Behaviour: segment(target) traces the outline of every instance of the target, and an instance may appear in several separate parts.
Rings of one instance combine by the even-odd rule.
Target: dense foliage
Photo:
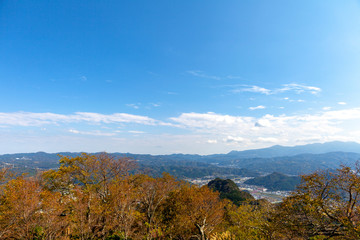
[[[126,158],[117,158],[103,153],[95,155],[83,154],[79,156],[61,158],[59,168],[41,173],[35,177],[13,176],[4,167],[0,172],[0,239],[127,239],[210,239],[214,240],[253,239],[360,239],[360,201],[360,170],[358,166],[354,169],[344,167],[334,172],[317,172],[303,177],[302,183],[294,193],[280,204],[272,205],[265,201],[251,202],[244,201],[238,206],[225,199],[221,199],[218,192],[211,190],[208,186],[199,187],[179,181],[167,174],[157,178],[142,174],[133,174],[134,162]],[[210,186],[223,192],[233,193],[237,187],[227,180],[216,179]]]

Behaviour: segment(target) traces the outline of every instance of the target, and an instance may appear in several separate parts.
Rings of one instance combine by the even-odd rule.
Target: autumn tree
[[[209,239],[211,234],[221,222],[223,219],[225,202],[219,199],[219,193],[211,190],[206,186],[200,187],[195,186],[183,185],[180,190],[172,192],[167,200],[166,207],[163,212],[165,225],[169,227],[166,230],[168,238],[185,239],[195,238],[201,240]]]
[[[127,158],[117,158],[107,153],[93,154],[82,153],[80,156],[74,157],[61,156],[59,169],[55,170],[50,170],[44,173],[44,177],[49,188],[53,190],[57,190],[66,193],[73,185],[78,185],[87,190],[93,190],[104,200],[108,192],[108,184],[115,179],[119,179],[129,174],[129,171],[133,169],[135,165],[134,162]]]
[[[143,215],[145,220],[144,221],[146,232],[145,234],[147,239],[151,239],[162,235],[161,220],[161,208],[165,201],[169,196],[170,192],[176,189],[182,183],[177,181],[173,177],[168,174],[163,174],[162,178],[153,178],[149,176],[145,175],[139,175],[136,180],[137,187],[140,194],[139,209]]]
[[[69,228],[69,216],[65,215],[66,207],[67,207],[61,196],[60,192],[53,192],[43,188],[41,188],[40,197],[40,207],[41,217],[39,223],[38,221],[39,227],[38,229],[42,231],[41,232],[43,239],[49,239],[47,240],[58,239],[66,239],[67,232]]]
[[[3,189],[3,193],[0,198],[0,238],[5,239],[9,238],[16,239],[30,239],[40,220],[41,214],[41,209],[40,205],[41,201],[40,196],[40,186],[36,179],[26,179],[23,177],[17,177],[19,178],[13,179],[6,183]]]
[[[269,215],[272,211],[272,204],[265,200],[258,200],[256,201],[248,202],[238,206],[230,204],[227,205],[225,215],[224,228],[226,229],[225,236],[229,236],[234,239],[251,239],[255,240],[266,239],[271,239],[268,226]]]
[[[111,226],[110,209],[109,210],[111,196],[110,187],[114,182],[122,180],[129,175],[129,171],[134,167],[134,162],[127,158],[117,158],[106,153],[95,154],[93,155],[84,153],[76,157],[69,157],[63,156],[60,160],[60,167],[56,170],[49,170],[43,174],[45,188],[52,191],[61,193],[63,200],[66,203],[68,211],[64,214],[69,215],[72,220],[71,230],[71,234],[84,239],[101,238],[107,235]]]
[[[358,163],[354,169],[344,166],[334,172],[320,171],[303,177],[302,183],[298,188],[296,192],[282,202],[273,217],[272,221],[279,234],[286,237],[294,239],[306,239],[320,237],[328,239],[360,239],[360,214],[359,210],[360,204],[360,168]]]
[[[108,206],[110,210],[109,216],[111,223],[111,231],[115,233],[121,234],[124,239],[128,239],[134,236],[137,229],[135,228],[140,225],[142,225],[138,223],[142,220],[142,215],[139,208],[142,199],[141,195],[140,187],[135,184],[137,176],[129,176],[127,178],[115,181],[109,186],[110,193]]]

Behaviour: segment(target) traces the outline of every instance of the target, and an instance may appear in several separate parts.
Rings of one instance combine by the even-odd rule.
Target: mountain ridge
[[[127,153],[118,152],[114,152],[111,154],[120,154],[125,156],[130,155],[152,156],[161,157],[166,157],[170,156],[174,158],[190,157],[191,158],[196,157],[200,158],[218,156],[230,156],[253,157],[271,157],[288,156],[292,156],[304,153],[311,153],[318,154],[330,152],[349,152],[360,153],[360,143],[348,141],[349,142],[335,141],[320,143],[315,143],[300,145],[290,146],[274,145],[270,147],[254,149],[242,150],[233,150],[227,153],[209,154],[210,155],[190,154],[179,153],[167,154],[138,154],[126,152]],[[29,154],[40,154],[42,153],[59,155],[70,155],[79,154],[84,151],[74,152],[69,152],[63,151],[61,152],[49,153],[42,151],[37,152],[19,153],[12,153],[0,154],[0,156],[10,155]]]
[[[256,150],[232,151],[226,154],[199,155],[195,154],[181,154],[159,155],[143,154],[121,153],[110,153],[117,157],[128,157],[137,161],[139,165],[145,166],[148,169],[153,168],[157,175],[163,171],[168,171],[172,174],[182,177],[200,177],[206,174],[217,176],[227,173],[254,176],[259,172],[265,173],[278,172],[289,175],[296,175],[307,174],[314,171],[322,169],[334,169],[338,167],[342,164],[351,165],[360,159],[360,144],[353,142],[330,142],[326,143],[311,144],[289,147],[276,145],[269,148],[258,149]],[[59,155],[74,157],[81,154],[81,152],[64,152],[54,153],[38,152],[36,153],[26,153],[6,154],[0,155],[0,163],[7,164],[13,164],[35,169],[39,168],[41,169],[58,168]]]

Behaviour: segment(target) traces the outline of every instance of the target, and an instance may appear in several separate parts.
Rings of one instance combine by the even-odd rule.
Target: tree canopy
[[[133,160],[126,158],[119,158],[104,153],[96,155],[83,154],[73,157],[61,157],[59,168],[40,173],[34,177],[11,175],[7,169],[0,170],[0,239],[135,239],[197,239],[201,240],[250,239],[360,239],[360,199],[360,169],[358,164],[354,169],[345,166],[333,172],[322,171],[303,176],[302,182],[296,190],[279,204],[274,205],[266,201],[241,201],[241,205],[231,197],[240,189],[230,180],[215,179],[206,186],[201,187],[177,180],[166,173],[157,178],[142,174],[136,174],[131,170],[135,167]]]

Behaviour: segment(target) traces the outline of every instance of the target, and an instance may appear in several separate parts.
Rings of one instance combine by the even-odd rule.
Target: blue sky
[[[207,154],[265,147],[277,144],[294,145],[337,140],[360,142],[360,1],[354,1],[201,1],[38,1],[0,1],[0,153],[26,152],[97,151],[162,154],[173,153],[192,153]]]

